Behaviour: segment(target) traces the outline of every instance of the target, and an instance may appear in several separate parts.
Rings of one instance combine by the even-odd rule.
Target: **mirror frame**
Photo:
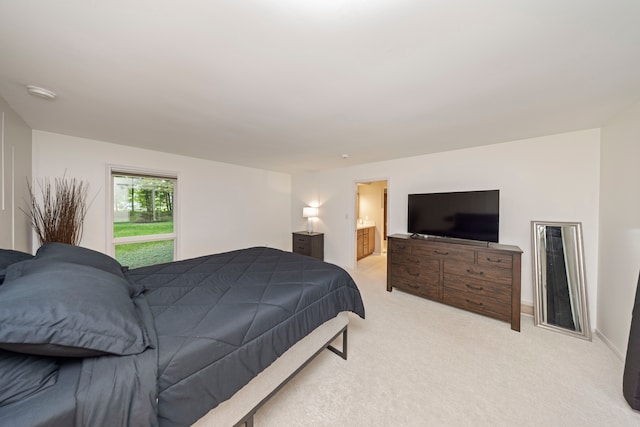
[[[533,256],[534,311],[534,325],[547,329],[588,340],[591,340],[591,327],[589,318],[584,265],[584,257],[582,233],[582,227],[580,222],[563,222],[531,221]],[[575,275],[578,281],[578,289],[580,301],[579,307],[581,311],[581,315],[583,326],[581,332],[575,331],[545,322],[543,314],[543,296],[542,287],[543,283],[541,264],[540,247],[538,239],[538,230],[540,226],[571,227],[575,228],[576,238],[576,255],[575,264],[576,268]]]

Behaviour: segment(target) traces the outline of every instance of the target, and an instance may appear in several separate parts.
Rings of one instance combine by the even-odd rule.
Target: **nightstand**
[[[324,233],[300,231],[292,233],[292,252],[313,257],[324,261]]]

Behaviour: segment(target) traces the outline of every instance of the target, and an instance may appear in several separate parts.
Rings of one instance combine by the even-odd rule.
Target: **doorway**
[[[387,232],[388,210],[387,204],[388,190],[388,180],[384,179],[380,180],[364,180],[356,182],[355,201],[355,247],[356,267],[360,264],[367,258],[373,256],[378,257],[382,256],[386,257],[387,247]]]

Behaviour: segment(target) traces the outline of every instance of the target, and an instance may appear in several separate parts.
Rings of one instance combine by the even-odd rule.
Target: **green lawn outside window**
[[[159,241],[144,242],[125,244],[119,244],[115,246],[115,259],[122,265],[131,268],[135,268],[162,263],[170,262],[174,260],[174,240],[161,240]]]

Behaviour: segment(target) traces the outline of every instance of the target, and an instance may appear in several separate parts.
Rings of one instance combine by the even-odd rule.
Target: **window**
[[[176,256],[176,245],[177,233],[174,225],[175,213],[175,199],[177,179],[175,175],[145,174],[128,172],[116,169],[111,169],[112,218],[111,223],[111,254],[124,266],[133,268],[173,261]]]

